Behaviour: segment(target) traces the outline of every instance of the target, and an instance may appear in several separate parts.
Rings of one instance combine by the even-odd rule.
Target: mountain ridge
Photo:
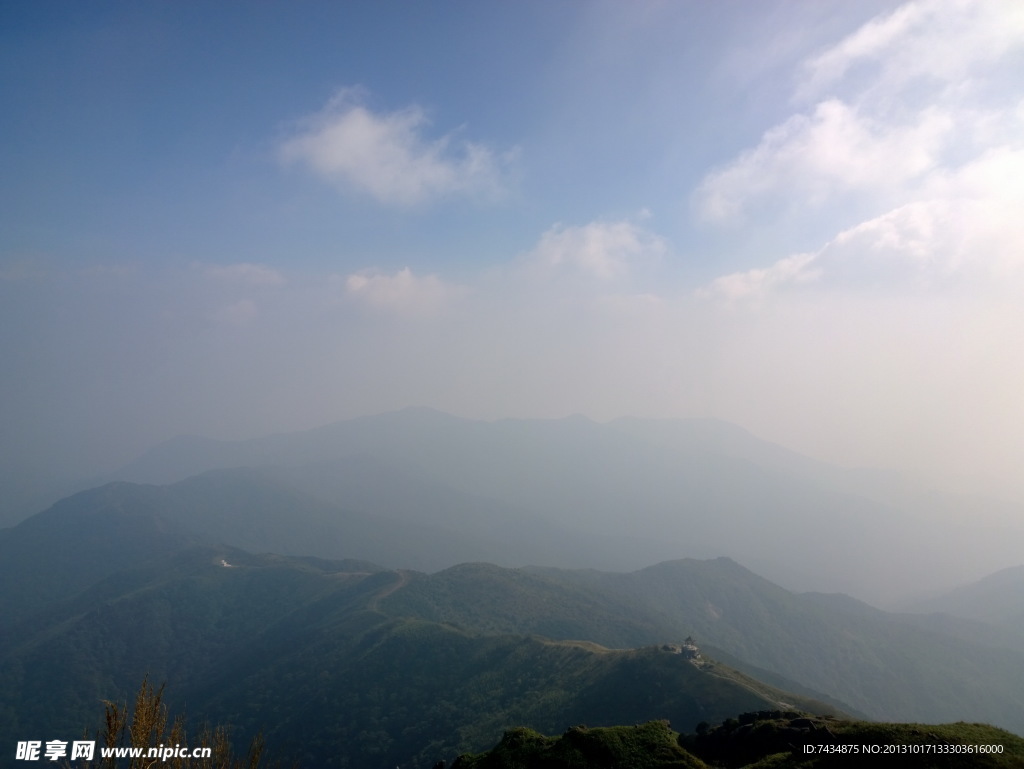
[[[169,482],[179,476],[215,466],[274,465],[289,467],[344,461],[356,455],[370,456],[407,476],[579,532],[622,540],[625,563],[595,557],[590,565],[599,568],[636,567],[673,557],[673,551],[701,558],[729,554],[792,589],[851,593],[875,602],[896,602],[892,585],[900,584],[907,595],[974,573],[981,562],[1010,565],[1019,557],[1010,546],[1014,532],[958,527],[946,520],[928,523],[936,500],[892,489],[861,472],[836,468],[760,439],[741,427],[713,419],[651,420],[626,416],[602,424],[585,418],[470,420],[423,407],[340,421],[307,431],[234,442],[203,441],[187,448],[155,447],[119,473],[126,480]]]
[[[160,444],[105,479],[168,484],[214,469],[245,467],[284,470],[346,463],[368,456],[394,475],[420,484],[434,497],[461,495],[464,510],[473,503],[506,516],[505,534],[515,531],[514,517],[530,518],[575,533],[564,541],[591,537],[568,564],[533,555],[520,540],[518,562],[609,569],[635,568],[682,554],[702,558],[730,555],[789,589],[847,593],[892,608],[914,595],[964,582],[987,570],[1019,564],[1013,542],[1023,535],[1024,510],[975,499],[969,501],[972,515],[988,508],[1004,522],[982,526],[964,523],[960,510],[969,500],[928,492],[864,471],[835,467],[763,440],[738,425],[707,418],[665,420],[624,417],[601,423],[577,415],[561,419],[506,419],[487,422],[454,416],[426,406],[344,420],[309,430],[231,441],[182,436]],[[416,504],[390,497],[397,517],[414,517]],[[493,547],[459,560],[499,560]],[[357,510],[338,489],[327,501]],[[312,493],[317,483],[308,479],[293,483]],[[382,498],[389,484],[384,483],[374,492]],[[580,560],[590,550],[590,563]]]

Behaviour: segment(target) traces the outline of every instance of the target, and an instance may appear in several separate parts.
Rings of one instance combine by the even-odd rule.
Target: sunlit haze
[[[803,454],[840,465],[892,468],[943,487],[1024,498],[1024,105],[1024,5],[1016,0],[908,2],[112,3],[5,3],[0,15],[0,483],[39,473],[69,478],[108,471],[176,434],[245,439],[417,404],[468,417],[718,417]]]

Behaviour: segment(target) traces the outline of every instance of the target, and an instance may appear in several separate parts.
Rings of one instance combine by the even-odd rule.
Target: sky
[[[185,433],[237,440],[421,404],[470,418],[718,417],[802,453],[843,466],[890,467],[946,487],[1024,498],[1018,466],[1024,451],[1024,7],[1018,0],[624,2],[123,2],[54,2],[0,4],[0,483],[45,472],[70,476],[110,471],[160,441]]]

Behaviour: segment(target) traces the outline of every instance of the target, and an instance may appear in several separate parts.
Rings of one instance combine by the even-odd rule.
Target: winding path
[[[398,574],[398,580],[384,587],[371,598],[367,605],[368,608],[374,611],[379,611],[379,602],[407,584],[409,580],[408,572],[404,570],[396,570],[392,573]]]

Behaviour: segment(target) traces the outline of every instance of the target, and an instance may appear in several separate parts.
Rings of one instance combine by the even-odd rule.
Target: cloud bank
[[[802,64],[793,96],[795,103],[826,97],[765,132],[759,144],[705,176],[694,195],[695,210],[704,221],[727,227],[741,221],[755,226],[775,217],[797,227],[802,219],[825,216],[839,226],[833,237],[815,252],[781,255],[768,265],[720,276],[701,293],[734,301],[800,285],[860,289],[867,285],[909,289],[1004,288],[1006,279],[1021,280],[1024,261],[1024,225],[1016,214],[1024,200],[1020,172],[1024,149],[1024,101],[1014,73],[1024,61],[1024,6],[1011,2],[974,3],[957,0],[929,0],[907,4],[872,21]]]

